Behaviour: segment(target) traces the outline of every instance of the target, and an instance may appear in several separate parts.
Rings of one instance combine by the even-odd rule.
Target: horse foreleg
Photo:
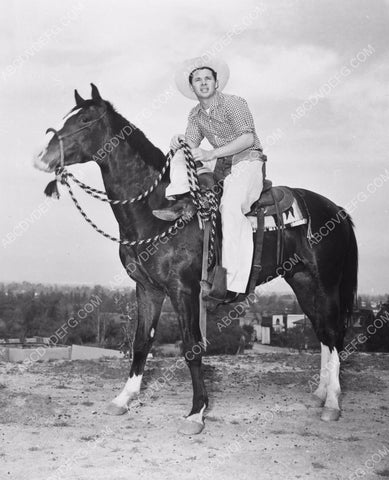
[[[204,348],[204,344],[200,341],[194,344],[190,349],[186,350],[185,355],[186,360],[189,367],[192,381],[193,391],[193,400],[191,412],[182,423],[178,431],[183,434],[190,435],[201,433],[204,427],[204,412],[208,405],[208,398],[204,382],[202,368],[202,359],[200,354],[195,358],[191,358],[196,356],[192,351]]]
[[[177,292],[171,298],[179,319],[183,343],[183,354],[190,371],[192,381],[193,391],[192,408],[189,414],[181,424],[179,430],[181,434],[191,435],[200,433],[204,427],[204,412],[208,404],[208,397],[204,381],[202,369],[202,357],[206,347],[206,343],[202,340],[199,325],[199,308],[198,291],[192,291],[192,294]]]
[[[138,306],[138,322],[133,347],[133,358],[128,379],[122,391],[114,399],[109,405],[108,409],[108,413],[116,415],[120,415],[128,411],[128,406],[131,401],[139,395],[140,388],[147,357],[155,337],[156,329],[165,295],[164,293],[151,287],[145,287],[137,283],[136,291]]]

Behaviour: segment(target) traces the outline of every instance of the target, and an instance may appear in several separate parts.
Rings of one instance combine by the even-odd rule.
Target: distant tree
[[[123,332],[120,324],[113,321],[111,321],[106,325],[105,329],[104,342],[104,346],[110,348],[118,348],[121,344],[122,342]]]
[[[389,303],[385,303],[377,314],[375,318],[371,320],[369,325],[365,325],[365,336],[367,336],[366,346],[366,350],[370,352],[389,352]]]
[[[208,312],[207,325],[207,340],[208,342],[206,354],[208,355],[229,354],[233,355],[237,353],[242,335],[244,335],[244,331],[239,325],[239,319],[232,319],[230,314],[233,310],[233,305],[221,305],[213,312]]]
[[[296,349],[300,351],[306,348],[315,350],[320,349],[320,344],[309,322],[308,321],[305,327],[301,325],[297,325],[291,328],[288,328],[287,332],[277,333],[274,332],[273,327],[271,330],[271,345]]]
[[[182,338],[181,336],[177,317],[175,313],[163,312],[158,323],[158,326],[155,339],[156,342],[161,344],[168,343],[174,343]]]
[[[230,325],[226,326],[217,319],[212,317],[208,322],[207,327],[207,342],[208,340],[206,355],[230,354],[235,355],[239,348],[240,340],[243,335],[244,337],[244,330],[239,325],[237,321],[233,321]]]
[[[243,334],[245,338],[245,342],[246,348],[252,348],[254,339],[254,329],[253,325],[243,325],[242,328],[244,333]]]

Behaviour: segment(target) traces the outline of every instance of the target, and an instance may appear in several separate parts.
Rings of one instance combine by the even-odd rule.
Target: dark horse
[[[307,224],[285,230],[285,258],[299,258],[297,262],[282,275],[295,293],[303,311],[310,319],[322,347],[320,381],[314,393],[323,407],[322,420],[338,420],[340,413],[338,399],[340,394],[338,353],[342,350],[347,318],[351,313],[356,292],[358,252],[351,219],[342,209],[326,198],[308,190],[293,189],[296,195],[303,198],[311,218],[312,232],[321,232],[320,236],[307,237]],[[139,393],[147,356],[154,339],[164,297],[169,296],[178,317],[183,344],[183,353],[190,370],[193,387],[193,401],[191,410],[181,429],[183,433],[199,433],[203,427],[203,414],[208,402],[202,371],[202,339],[199,326],[199,300],[203,235],[197,221],[192,221],[173,235],[158,243],[142,263],[140,254],[146,249],[144,245],[120,246],[119,253],[122,264],[131,278],[135,281],[138,306],[138,323],[133,348],[133,357],[128,380],[120,394],[110,403],[109,412],[115,414],[124,414],[130,403]],[[60,131],[56,133],[35,161],[36,167],[48,172],[54,172],[62,160],[65,166],[95,160],[100,167],[107,195],[112,199],[127,199],[137,195],[155,180],[166,161],[164,154],[150,142],[142,132],[117,113],[110,103],[102,99],[96,87],[92,83],[92,99],[85,100],[75,91],[76,105]],[[152,210],[166,207],[165,190],[169,180],[168,170],[156,189],[144,200],[128,205],[112,205],[113,212],[119,225],[121,238],[135,241],[154,236],[166,230],[166,222],[153,217]],[[258,285],[280,275],[276,260],[276,232],[265,232],[262,265]],[[60,149],[60,136],[64,145]],[[122,140],[112,142],[114,138]]]

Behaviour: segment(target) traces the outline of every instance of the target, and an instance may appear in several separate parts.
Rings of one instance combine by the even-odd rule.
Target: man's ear
[[[219,86],[219,84],[217,80],[215,83],[215,88],[216,90]]]

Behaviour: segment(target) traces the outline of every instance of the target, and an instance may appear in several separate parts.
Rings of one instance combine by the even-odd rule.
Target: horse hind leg
[[[342,343],[343,339],[344,329],[341,324],[341,317],[338,299],[336,292],[330,292],[324,289],[318,280],[317,276],[308,271],[300,271],[291,278],[286,279],[289,284],[295,293],[301,307],[304,312],[310,319],[317,336],[321,344],[321,367],[319,384],[314,393],[315,398],[319,401],[320,405],[324,405],[321,418],[324,421],[331,421],[338,420],[340,416],[339,397],[341,392],[339,378],[339,358],[338,351],[336,347]]]
[[[129,403],[139,396],[142,379],[147,357],[155,337],[156,329],[160,314],[165,294],[151,287],[145,287],[137,284],[136,291],[138,306],[138,321],[133,348],[133,358],[128,379],[122,390],[109,404],[107,409],[107,413],[113,415],[120,415],[126,413],[129,409]]]
[[[333,348],[326,366],[326,370],[328,373],[328,378],[326,392],[326,398],[321,417],[322,421],[335,421],[339,419],[340,415],[339,398],[341,391],[340,382],[339,380],[340,364],[338,352],[336,347]]]
[[[321,343],[321,362],[320,379],[318,387],[313,393],[319,404],[319,406],[324,406],[321,418],[324,421],[329,421],[338,420],[340,415],[339,398],[341,391],[339,379],[339,371],[340,365],[338,352],[336,347],[334,347],[331,353],[329,347]]]
[[[319,384],[316,389],[313,393],[314,397],[317,401],[318,405],[321,407],[323,406],[326,400],[327,395],[328,373],[327,366],[330,356],[330,352],[328,347],[321,342],[321,360],[320,377]]]

